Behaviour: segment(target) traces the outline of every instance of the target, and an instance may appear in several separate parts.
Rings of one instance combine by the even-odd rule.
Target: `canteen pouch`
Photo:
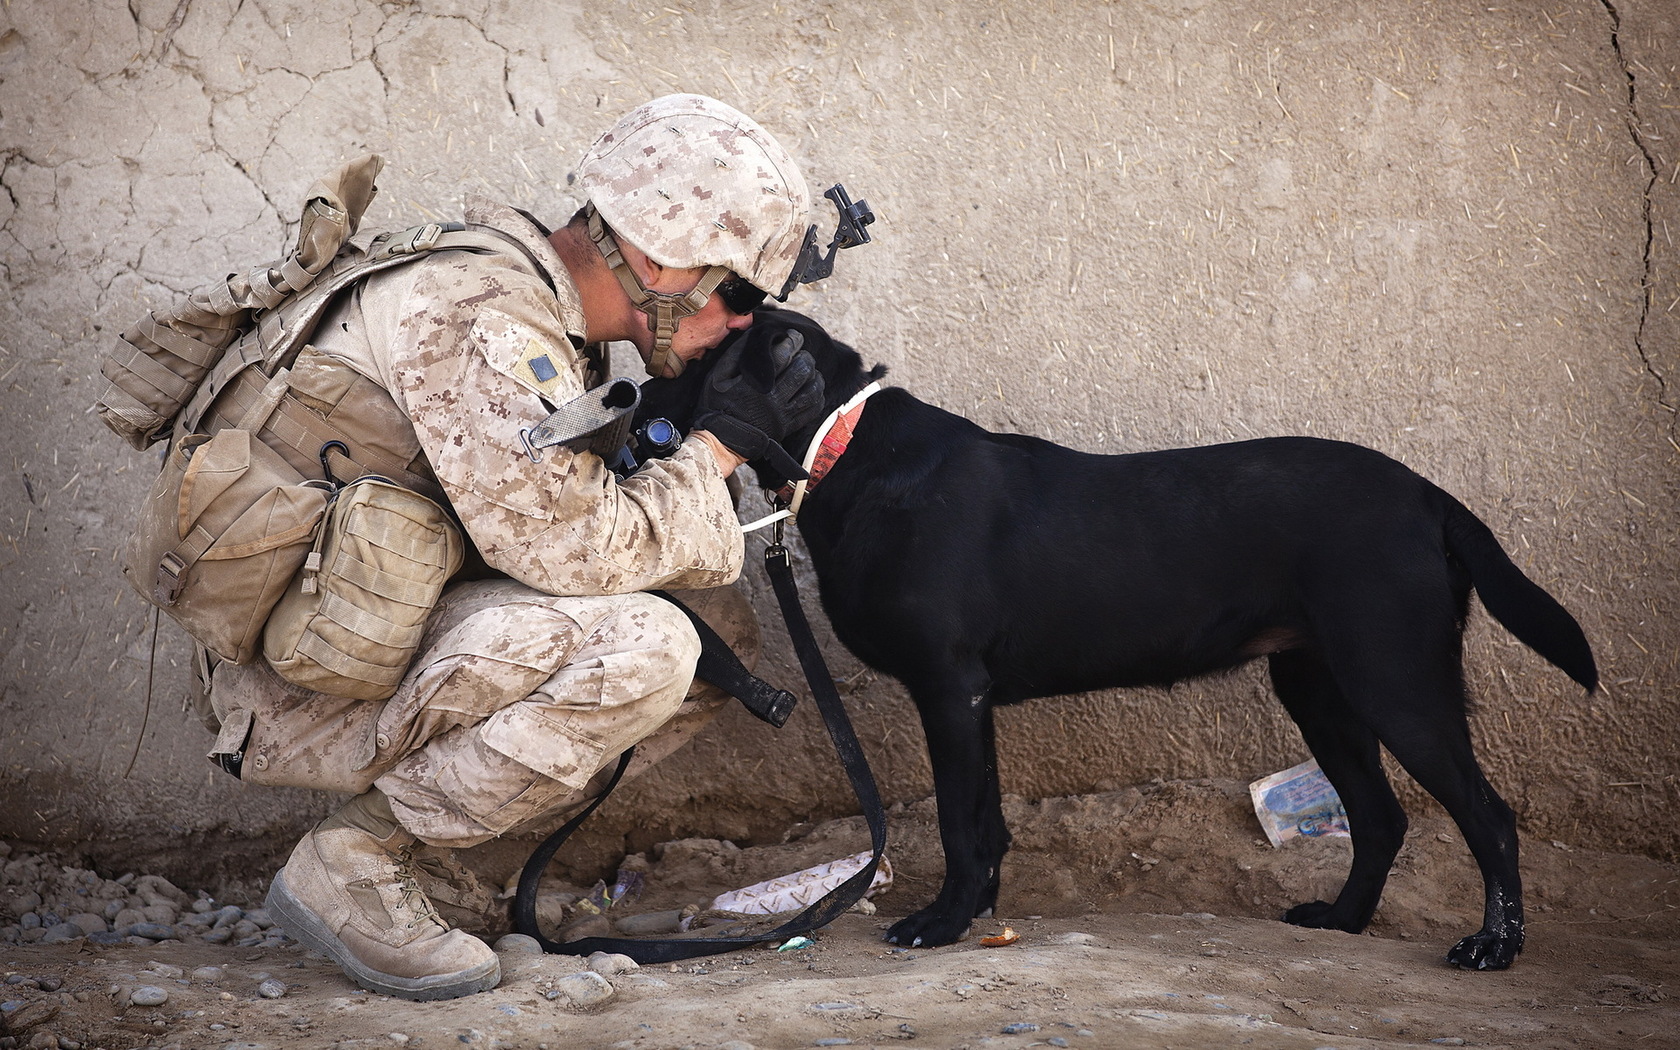
[[[274,671],[293,685],[350,699],[383,700],[394,694],[419,646],[425,624],[449,578],[461,568],[465,547],[458,529],[437,502],[371,474],[341,488],[328,512],[314,549],[273,610],[263,636],[263,654]]]
[[[135,533],[124,555],[123,572],[140,596],[176,620],[191,637],[224,660],[243,665],[255,656],[269,614],[305,561],[330,499],[330,489],[319,481],[310,481],[246,429],[229,428],[212,435],[188,434],[176,442],[140,511]]]

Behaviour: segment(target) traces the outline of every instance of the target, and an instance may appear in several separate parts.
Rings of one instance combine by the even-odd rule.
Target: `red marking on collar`
[[[866,398],[837,418],[834,424],[823,436],[809,470],[809,477],[805,484],[806,493],[813,491],[847,449],[867,402]],[[794,483],[787,483],[777,491],[777,497],[784,504],[790,503],[794,495]]]

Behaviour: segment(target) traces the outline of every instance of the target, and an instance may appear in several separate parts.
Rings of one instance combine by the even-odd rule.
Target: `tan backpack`
[[[170,434],[165,466],[144,503],[122,567],[133,588],[217,657],[242,665],[261,653],[293,684],[352,698],[382,699],[392,694],[419,643],[420,632],[445,583],[462,565],[465,545],[406,416],[383,387],[305,342],[337,293],[370,275],[446,248],[505,253],[517,243],[491,229],[433,224],[375,238],[365,249],[351,243],[383,162],[370,154],[311,186],[294,250],[279,262],[214,282],[162,316],[151,314],[128,332],[101,369],[110,382],[94,407],[111,428],[141,450]]]

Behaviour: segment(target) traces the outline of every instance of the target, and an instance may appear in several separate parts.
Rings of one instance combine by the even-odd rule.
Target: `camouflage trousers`
[[[598,792],[623,749],[638,748],[626,776],[633,776],[677,750],[714,716],[728,696],[692,676],[701,645],[682,611],[662,599],[642,593],[601,597],[553,597],[508,580],[466,582],[449,587],[429,622],[418,656],[394,696],[384,701],[349,700],[290,686],[260,661],[245,666],[219,665],[210,677],[209,704],[221,729],[215,753],[237,751],[244,740],[243,780],[258,784],[308,787],[356,794],[376,786],[389,797],[396,819],[425,843],[453,847],[471,846],[516,829],[538,829]],[[758,658],[759,634],[752,608],[735,587],[675,593],[712,626],[751,668]]]

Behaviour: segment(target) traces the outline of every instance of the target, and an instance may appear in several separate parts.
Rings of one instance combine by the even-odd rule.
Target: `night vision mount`
[[[868,243],[871,239],[866,227],[875,221],[875,216],[865,200],[852,201],[842,184],[837,183],[823,194],[837,206],[838,218],[835,234],[825,252],[817,248],[817,228],[814,224],[809,228],[802,247],[787,281],[776,298],[783,303],[798,284],[809,284],[832,275],[835,254],[841,249]]]

